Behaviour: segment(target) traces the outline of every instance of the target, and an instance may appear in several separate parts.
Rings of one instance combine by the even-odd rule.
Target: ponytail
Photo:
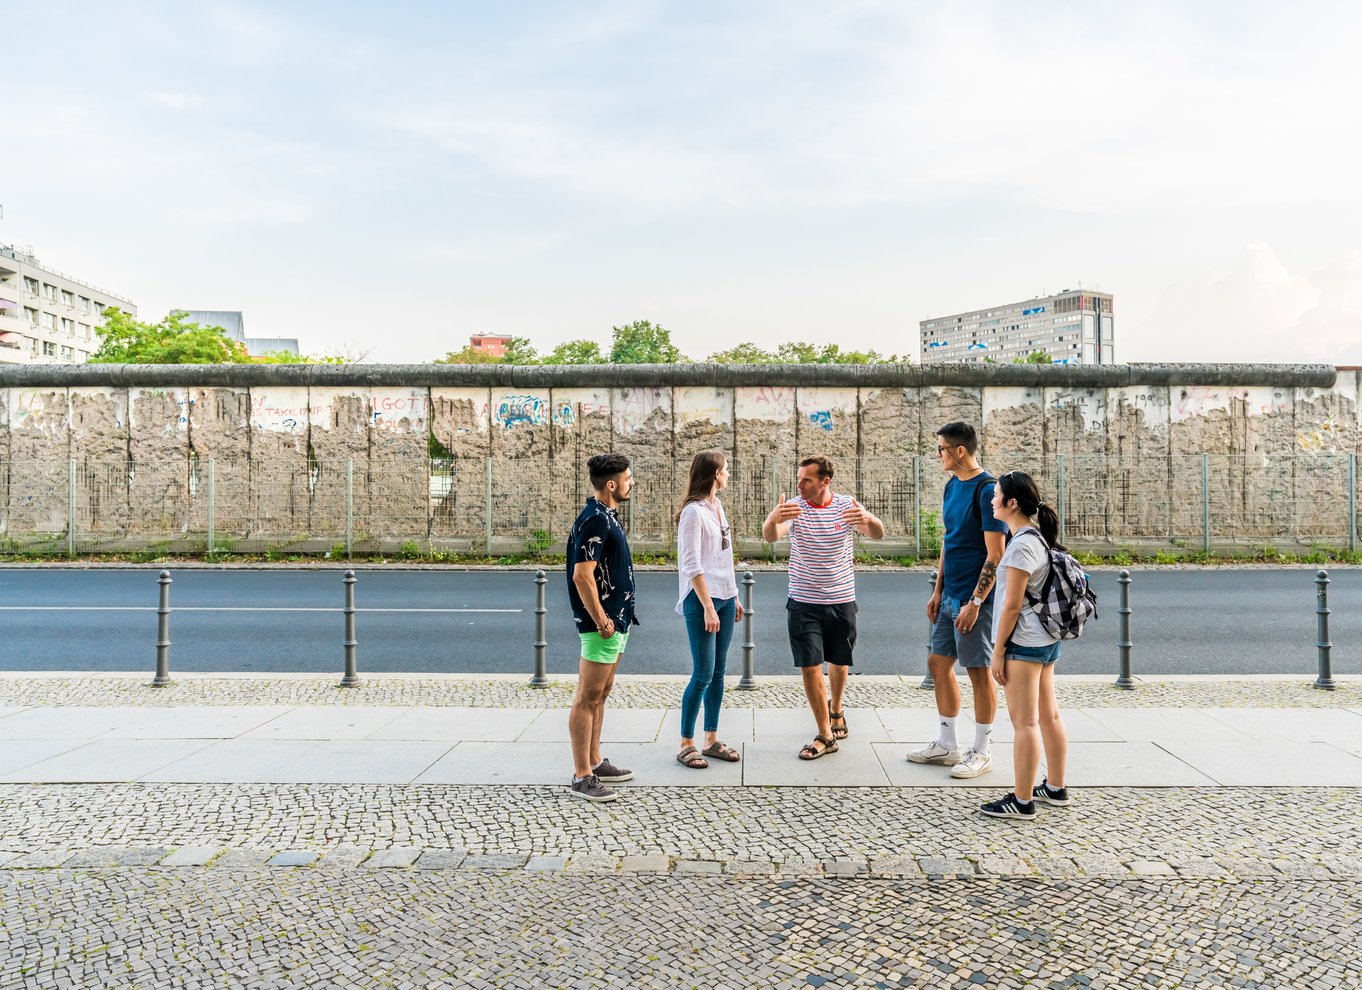
[[[1011,471],[1000,476],[997,483],[1005,502],[1015,499],[1019,510],[1024,516],[1037,518],[1039,532],[1050,547],[1062,551],[1068,550],[1058,542],[1059,529],[1057,513],[1054,508],[1042,500],[1034,480],[1026,473],[1019,471]]]

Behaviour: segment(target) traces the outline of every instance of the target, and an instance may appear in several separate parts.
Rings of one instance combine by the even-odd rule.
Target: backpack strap
[[[984,485],[995,478],[985,470],[980,475],[970,481],[977,481],[978,486],[972,496],[972,513],[977,527],[983,532],[983,511],[979,501]]]

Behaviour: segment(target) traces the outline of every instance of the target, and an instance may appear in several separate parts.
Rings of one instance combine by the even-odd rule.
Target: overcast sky
[[[917,356],[917,321],[1080,285],[1116,294],[1118,360],[1362,361],[1362,5],[1352,2],[832,2],[288,2],[0,2],[6,32],[0,242],[31,246],[45,264],[131,297],[145,319],[175,308],[243,309],[252,336],[297,336],[310,352],[373,348],[371,361],[431,360],[484,331],[528,336],[542,348],[583,335],[608,343],[610,326],[641,318],[661,322],[695,358],[745,339],[766,345],[801,338]]]

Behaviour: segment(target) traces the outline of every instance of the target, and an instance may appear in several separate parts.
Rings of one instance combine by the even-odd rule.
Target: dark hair
[[[936,431],[937,436],[947,441],[952,446],[963,446],[971,456],[976,453],[978,445],[978,438],[975,429],[967,423],[957,421],[946,424]]]
[[[830,458],[822,455],[816,455],[807,457],[800,461],[798,466],[802,468],[806,466],[817,466],[819,477],[823,479],[831,479],[834,475],[834,465]]]
[[[674,523],[679,523],[681,513],[689,503],[707,499],[712,494],[718,473],[726,463],[726,456],[722,450],[710,449],[701,451],[694,455],[690,468],[686,494],[678,507]]]
[[[596,455],[590,458],[587,463],[591,485],[597,492],[604,489],[607,482],[615,479],[630,468],[630,460],[626,455],[614,452],[609,452]]]
[[[1058,542],[1058,518],[1055,509],[1043,501],[1032,477],[1022,471],[1012,471],[999,476],[997,484],[1005,502],[1015,499],[1023,516],[1036,517],[1039,531],[1050,547],[1063,551],[1068,549]]]

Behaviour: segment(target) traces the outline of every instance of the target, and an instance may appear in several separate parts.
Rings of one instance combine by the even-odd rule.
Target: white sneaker
[[[991,755],[978,752],[971,747],[963,755],[958,763],[952,767],[951,776],[955,778],[973,778],[991,771],[992,767]]]
[[[906,758],[910,762],[921,764],[937,764],[947,766],[954,766],[960,762],[961,756],[959,749],[947,749],[935,741],[920,749],[909,751]]]

